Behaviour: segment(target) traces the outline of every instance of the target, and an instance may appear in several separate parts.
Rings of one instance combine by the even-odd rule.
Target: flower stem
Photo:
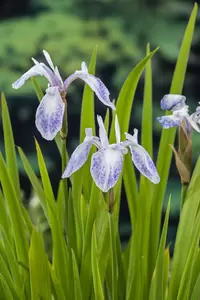
[[[66,144],[66,140],[68,132],[67,115],[67,104],[65,100],[65,108],[64,112],[62,128],[60,132],[61,144],[61,150],[62,168],[62,175],[66,167],[67,163],[67,159]],[[64,179],[63,180],[63,191],[65,199],[66,202],[68,198],[68,193],[67,178],[66,178]]]

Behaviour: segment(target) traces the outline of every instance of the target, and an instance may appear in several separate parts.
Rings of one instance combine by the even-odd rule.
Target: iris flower
[[[189,116],[188,107],[185,103],[186,99],[186,97],[182,95],[168,94],[162,98],[161,103],[161,109],[166,110],[171,110],[173,114],[169,115],[160,117],[157,118],[158,122],[162,125],[163,128],[170,128],[176,126],[181,126],[189,135],[191,132],[193,127],[196,131],[200,132],[200,106],[196,107],[196,112],[190,115]]]
[[[146,150],[138,144],[137,137],[137,132],[136,128],[133,136],[127,133],[126,134],[127,141],[121,142],[120,131],[117,115],[115,119],[115,126],[116,144],[109,144],[108,137],[101,116],[97,116],[97,119],[99,127],[99,137],[93,136],[91,127],[86,129],[86,136],[84,140],[74,151],[71,156],[67,166],[61,178],[66,178],[71,176],[75,172],[81,168],[87,160],[89,155],[90,150],[93,144],[97,148],[97,152],[92,155],[90,171],[95,184],[104,192],[106,192],[116,184],[122,171],[123,165],[123,154],[126,154],[128,151],[127,147],[131,150],[132,160],[137,169],[145,176],[154,183],[158,183],[160,180],[156,169],[152,160]]]
[[[64,81],[62,79],[59,72],[57,67],[53,63],[50,56],[47,51],[42,50],[48,64],[40,63],[33,58],[32,59],[35,65],[20,77],[17,81],[13,83],[12,87],[16,89],[20,88],[30,77],[33,77],[38,75],[43,76],[47,79],[48,83],[48,87],[44,96],[37,109],[36,114],[36,118],[35,122],[37,128],[43,137],[47,140],[53,140],[58,132],[61,130],[62,126],[65,107],[65,98],[67,89],[72,82],[77,79],[81,79],[88,84],[102,103],[115,110],[115,107],[109,98],[109,92],[107,88],[102,81],[98,78],[88,73],[88,69],[84,61],[83,63],[82,61],[81,70],[76,71],[71,75]]]

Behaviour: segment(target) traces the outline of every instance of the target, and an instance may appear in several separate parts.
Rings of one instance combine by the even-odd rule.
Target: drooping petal
[[[160,103],[161,107],[161,109],[166,110],[173,110],[173,111],[181,108],[185,105],[186,97],[182,95],[172,94],[166,94],[162,99]]]
[[[109,143],[106,130],[104,126],[104,124],[101,116],[97,115],[97,119],[99,127],[99,135],[101,143],[103,148],[106,149],[108,147]]]
[[[115,119],[115,130],[116,142],[119,143],[120,143],[121,139],[120,128],[118,118],[116,114]]]
[[[131,153],[132,157],[132,160],[135,166],[140,172],[140,173],[146,177],[152,182],[155,184],[159,183],[160,179],[155,166],[150,156],[146,150],[140,145],[139,144],[135,145],[133,144],[129,146],[130,148]]]
[[[31,68],[25,73],[17,80],[12,84],[12,86],[14,89],[18,89],[22,86],[23,86],[26,81],[27,80],[32,77],[34,76],[41,75],[42,75],[40,70],[36,65]]]
[[[51,87],[46,90],[46,93],[37,109],[36,114],[36,126],[39,131],[43,137],[47,140],[53,140],[58,132],[61,130],[63,120],[64,110],[65,105],[64,104],[60,95],[58,87]]]
[[[82,65],[82,69],[77,71],[75,71],[75,73],[69,76],[64,82],[64,89],[66,90],[71,83],[78,78],[81,79],[90,86],[90,87],[95,93],[99,100],[107,106],[112,108],[114,110],[116,109],[114,105],[110,100],[109,96],[110,94],[107,88],[102,81],[98,78],[88,73],[88,71],[85,63],[83,61]]]
[[[122,171],[123,159],[123,157],[122,152],[111,148],[109,148],[105,150],[102,149],[97,152],[92,156],[91,167],[90,169],[92,177],[98,187],[104,192],[106,192],[114,186],[117,182]]]
[[[171,115],[167,116],[157,117],[158,122],[162,125],[162,127],[166,129],[176,126],[180,126],[181,123],[183,119],[183,117],[175,117],[174,115]]]
[[[81,168],[88,158],[89,153],[92,146],[92,140],[87,140],[82,143],[76,148],[72,154],[65,170],[62,176],[62,178],[66,178],[71,176],[71,174],[75,172]]]

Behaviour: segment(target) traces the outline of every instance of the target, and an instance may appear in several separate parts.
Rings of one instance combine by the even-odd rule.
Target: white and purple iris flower
[[[33,58],[32,59],[35,65],[22,75],[18,80],[13,83],[12,87],[16,89],[20,88],[30,77],[33,77],[38,75],[43,76],[48,80],[48,87],[44,96],[37,109],[36,114],[36,119],[35,123],[37,128],[43,137],[47,140],[53,140],[62,127],[65,105],[65,97],[67,89],[72,82],[77,79],[81,79],[88,84],[102,103],[115,110],[115,106],[113,104],[110,100],[109,95],[110,94],[107,88],[102,81],[98,78],[88,73],[87,65],[82,61],[81,70],[75,72],[71,75],[64,81],[62,79],[59,72],[57,67],[53,63],[50,56],[47,51],[43,50],[44,55],[48,64],[40,63]]]
[[[137,130],[135,129],[133,136],[127,133],[126,134],[127,141],[121,142],[120,139],[120,130],[117,115],[115,119],[115,126],[116,144],[109,144],[107,135],[102,118],[97,115],[97,119],[99,127],[99,137],[93,136],[91,127],[86,129],[86,136],[83,142],[75,150],[72,154],[65,170],[61,178],[66,178],[71,176],[75,172],[81,168],[87,160],[89,155],[90,150],[93,144],[97,148],[97,152],[92,155],[90,171],[93,179],[98,187],[104,192],[106,192],[116,184],[119,178],[123,168],[123,154],[126,154],[128,151],[127,147],[129,147],[131,152],[133,162],[137,169],[146,177],[154,183],[159,183],[160,179],[154,164],[146,150],[138,144],[137,135]]]
[[[200,132],[200,106],[196,107],[196,112],[190,115],[189,114],[188,109],[189,107],[185,104],[186,98],[186,97],[182,95],[168,94],[162,98],[161,103],[161,109],[166,110],[171,110],[173,114],[169,115],[160,117],[157,118],[158,122],[162,125],[163,128],[167,129],[176,126],[182,126],[184,130],[185,128],[187,132],[189,134],[190,134],[193,127],[196,131]]]

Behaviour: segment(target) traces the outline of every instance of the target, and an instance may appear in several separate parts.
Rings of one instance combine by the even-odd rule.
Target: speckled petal
[[[146,177],[152,182],[155,184],[159,183],[160,182],[160,178],[158,174],[155,166],[150,156],[146,150],[140,145],[133,145],[133,144],[129,146],[130,148],[131,153],[132,157],[132,160],[135,166],[140,172],[140,173]]]
[[[95,153],[92,157],[91,167],[90,169],[92,177],[96,184],[103,192],[107,192],[110,189],[116,184],[122,171],[123,157],[122,152],[111,148],[109,148],[105,150],[102,149]]]
[[[37,66],[34,66],[31,68],[25,73],[17,80],[12,84],[12,86],[14,89],[18,89],[22,86],[23,86],[26,81],[27,80],[32,77],[34,76],[41,75],[41,71],[39,70]]]
[[[89,153],[92,146],[92,140],[87,140],[82,143],[76,148],[72,154],[65,170],[62,176],[62,178],[66,178],[71,176],[71,174],[75,172],[81,168],[88,158]]]
[[[43,137],[47,140],[53,140],[58,132],[61,130],[64,112],[64,104],[60,95],[58,87],[51,87],[46,90],[46,93],[37,109],[36,114],[36,126],[39,131]]]
[[[179,126],[181,123],[183,119],[183,117],[176,117],[172,115],[168,115],[170,116],[165,116],[159,117],[157,118],[158,122],[162,125],[163,128],[167,129],[175,126]]]
[[[72,82],[73,81],[79,78],[80,79],[81,79],[90,86],[90,87],[95,93],[99,100],[107,106],[112,108],[114,110],[116,109],[114,105],[110,100],[109,96],[110,94],[107,88],[101,80],[93,75],[89,74],[85,63],[83,62],[81,66],[82,68],[81,70],[75,71],[75,73],[69,76],[64,82],[64,88],[67,89],[68,87]]]
[[[161,109],[166,110],[176,110],[181,108],[185,105],[186,97],[182,95],[172,94],[166,94],[162,99],[160,105],[161,105]]]

